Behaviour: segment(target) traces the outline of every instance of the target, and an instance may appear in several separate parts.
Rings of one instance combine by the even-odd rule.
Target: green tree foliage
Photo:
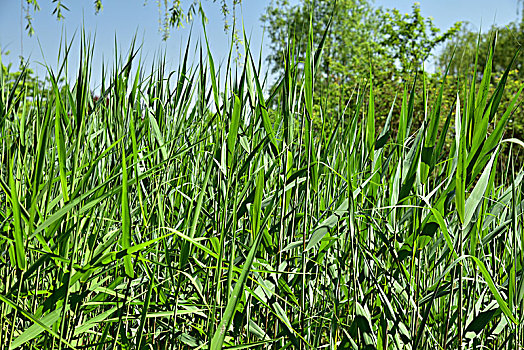
[[[485,66],[489,52],[491,39],[496,35],[496,44],[498,48],[494,53],[493,60],[493,72],[500,75],[509,64],[510,64],[514,54],[524,41],[524,22],[516,20],[504,26],[491,26],[488,31],[479,33],[473,29],[471,25],[463,26],[462,30],[455,35],[446,45],[438,59],[439,64],[443,69],[450,61],[454,51],[457,58],[453,60],[450,67],[450,73],[454,75],[466,74],[470,74],[474,67],[477,44],[479,53],[477,65],[481,67]],[[524,57],[520,54],[512,65],[520,79],[524,78]],[[481,75],[476,78],[480,79]]]
[[[449,41],[438,58],[438,63],[442,70],[450,63],[450,75],[456,79],[467,77],[471,78],[471,74],[475,71],[475,57],[477,62],[477,66],[483,69],[487,64],[492,40],[495,39],[497,49],[493,52],[492,65],[493,74],[490,83],[489,89],[493,92],[505,69],[510,65],[514,55],[520,48],[524,40],[524,22],[523,17],[503,26],[492,25],[486,32],[480,33],[474,30],[471,25],[464,26],[460,32]],[[501,101],[502,106],[507,107],[524,82],[524,56],[520,53],[513,63],[506,89]],[[522,139],[524,135],[524,110],[519,103],[512,116],[508,121],[508,131],[511,136]],[[480,70],[473,76],[478,83],[483,77]],[[452,91],[448,92],[447,96],[453,95]],[[451,59],[454,52],[454,60]]]
[[[333,15],[329,33],[326,38],[321,71],[340,82],[349,82],[354,75],[367,71],[369,66],[368,55],[377,51],[379,46],[377,37],[378,18],[369,2],[365,0],[348,0],[338,1],[336,8],[333,1],[315,1],[312,15],[313,43],[319,43]],[[261,18],[270,41],[271,52],[266,59],[271,63],[273,73],[283,72],[283,55],[289,43],[295,46],[295,53],[305,54],[310,18],[309,14],[313,6],[313,0],[303,0],[297,5],[290,5],[289,0],[278,0],[267,7],[266,12]]]
[[[291,6],[288,0],[278,0],[267,7],[266,12],[261,18],[270,39],[270,46],[272,53],[267,57],[275,72],[282,71],[283,53],[290,42],[297,46],[297,52],[305,52],[304,48],[307,43],[306,36],[309,25],[309,13],[313,8],[312,21],[315,42],[319,42],[332,16],[331,26],[324,48],[324,67],[335,74],[335,78],[343,78],[347,83],[357,76],[368,76],[370,62],[377,70],[386,67],[395,71],[406,71],[424,61],[435,47],[455,34],[460,28],[460,21],[443,33],[434,25],[431,17],[426,18],[421,15],[419,3],[414,3],[412,14],[401,14],[397,9],[387,10],[380,8],[374,9],[368,0],[343,0],[336,3],[326,0],[303,0],[297,5]],[[390,66],[393,61],[396,65]]]
[[[380,45],[380,53],[387,59],[395,59],[400,68],[403,73],[418,69],[421,65],[429,56],[436,46],[453,37],[461,29],[461,22],[457,22],[449,29],[445,32],[441,33],[439,28],[434,25],[432,17],[425,18],[421,14],[420,5],[416,2],[412,8],[412,14],[402,14],[397,9],[393,9],[385,11],[376,11],[381,19],[378,30],[382,39]]]
[[[37,96],[40,98],[46,98],[48,91],[45,81],[43,81],[38,78],[33,70],[28,68],[22,60],[16,70],[14,69],[13,64],[4,65],[1,59],[2,55],[6,55],[10,52],[7,52],[0,54],[0,84],[10,91],[13,91],[13,97],[18,97],[15,101],[16,107],[23,99],[28,100],[29,103],[33,103],[33,97]]]
[[[385,119],[391,107],[391,103],[406,76],[420,70],[421,64],[432,52],[436,46],[452,37],[460,28],[459,22],[443,33],[434,25],[431,17],[426,18],[421,15],[419,3],[414,3],[411,14],[402,14],[397,10],[375,9],[368,0],[341,0],[336,3],[326,0],[303,0],[297,5],[291,5],[288,0],[278,0],[267,7],[266,12],[261,18],[270,39],[271,53],[268,57],[273,73],[282,74],[285,68],[283,64],[287,48],[292,47],[298,61],[304,60],[300,53],[304,54],[310,18],[309,13],[312,8],[313,42],[319,44],[331,18],[331,25],[327,35],[322,58],[320,63],[322,75],[316,77],[315,110],[326,115],[340,115],[350,102],[356,87],[366,83],[371,69],[374,77],[376,112],[377,117]],[[328,119],[323,121],[316,120],[316,126],[327,123],[333,125],[337,122]]]

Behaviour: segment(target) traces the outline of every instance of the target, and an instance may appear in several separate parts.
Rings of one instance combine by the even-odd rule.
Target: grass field
[[[518,93],[508,111],[498,107],[506,80],[503,76],[493,96],[487,93],[491,70],[480,66],[483,82],[459,81],[453,110],[440,110],[440,96],[417,96],[409,92],[412,81],[400,87],[401,115],[389,114],[385,125],[375,125],[374,92],[370,80],[356,87],[349,108],[339,113],[334,131],[312,128],[314,80],[321,50],[310,42],[303,64],[291,52],[284,56],[285,72],[275,93],[267,95],[260,66],[247,51],[238,66],[231,57],[218,67],[206,45],[188,45],[177,71],[167,71],[164,56],[151,67],[141,66],[135,51],[103,70],[100,99],[91,94],[93,44],[82,38],[80,62],[71,62],[65,53],[57,70],[48,69],[49,89],[29,93],[23,89],[23,78],[16,83],[0,76],[0,225],[0,347],[15,349],[176,349],[180,348],[365,349],[518,349],[524,346],[524,287],[523,170],[511,162],[524,144],[519,140],[503,138],[506,124],[520,98]],[[427,115],[413,115],[413,102],[424,98]],[[66,76],[67,66],[79,67],[75,76]],[[507,160],[501,168],[499,154]]]

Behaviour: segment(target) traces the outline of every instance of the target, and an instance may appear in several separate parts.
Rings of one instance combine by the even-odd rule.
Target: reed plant
[[[441,109],[442,93],[415,95],[416,76],[399,87],[400,114],[389,112],[384,125],[378,125],[372,77],[356,85],[347,107],[337,115],[325,115],[312,102],[324,42],[314,43],[310,34],[306,52],[301,55],[291,46],[282,56],[286,72],[268,95],[260,62],[255,61],[247,43],[239,64],[231,56],[218,66],[204,38],[201,44],[188,43],[177,70],[168,72],[165,55],[148,68],[143,65],[133,43],[127,56],[116,56],[113,67],[102,68],[100,95],[91,94],[93,43],[81,37],[79,62],[69,62],[70,43],[64,47],[59,67],[47,69],[48,89],[27,92],[23,88],[24,73],[15,83],[0,75],[0,225],[0,347],[12,349],[224,349],[457,349],[516,349],[524,346],[524,286],[523,169],[512,166],[511,158],[524,144],[504,137],[505,128],[520,100],[521,88],[505,111],[499,108],[510,66],[491,95],[489,91],[491,50],[486,67],[475,67],[483,80],[456,81],[457,98],[450,110]],[[336,124],[329,132],[312,126],[315,113],[323,122]],[[414,115],[413,104],[421,99],[426,107],[424,115]],[[499,168],[498,157],[506,151],[507,168]],[[68,76],[68,66],[77,65],[75,76]]]

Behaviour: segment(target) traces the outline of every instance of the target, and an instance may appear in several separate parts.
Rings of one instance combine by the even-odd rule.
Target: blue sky
[[[135,33],[139,42],[143,45],[141,53],[143,61],[147,64],[160,52],[165,51],[171,68],[176,69],[181,50],[185,49],[185,44],[190,32],[190,27],[171,31],[171,36],[167,41],[163,41],[159,32],[159,11],[156,0],[148,0],[144,6],[144,0],[103,0],[104,9],[99,15],[94,15],[93,0],[62,0],[70,10],[65,12],[65,19],[58,21],[51,14],[53,10],[51,0],[38,0],[42,10],[33,14],[33,22],[36,32],[33,37],[29,37],[24,29],[26,23],[21,16],[20,0],[0,0],[0,49],[12,52],[7,56],[2,58],[4,62],[17,62],[23,46],[23,57],[30,57],[31,65],[39,74],[43,72],[40,63],[46,61],[51,67],[55,66],[61,36],[69,38],[77,31],[77,38],[83,22],[87,32],[96,37],[93,74],[99,76],[101,62],[112,63],[114,55],[115,34],[120,51],[125,54]],[[457,21],[469,21],[475,29],[488,28],[492,24],[503,25],[517,18],[517,0],[420,0],[420,5],[423,16],[432,16],[436,25],[444,30]],[[268,53],[267,45],[262,43],[263,35],[262,24],[259,19],[270,0],[242,0],[242,6],[237,8],[238,18],[243,18],[245,29],[252,39],[252,48],[262,48],[263,57]],[[224,60],[228,53],[230,38],[223,30],[223,20],[219,4],[204,0],[203,5],[209,20],[207,31],[211,50],[217,61]],[[388,8],[397,8],[404,13],[411,12],[412,0],[376,0],[373,5]],[[195,21],[192,38],[197,38],[201,33],[199,21]],[[181,0],[186,7],[192,0]],[[73,50],[72,59],[76,57],[77,50]]]

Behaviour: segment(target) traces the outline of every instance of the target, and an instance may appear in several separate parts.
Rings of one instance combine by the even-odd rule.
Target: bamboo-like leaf
[[[465,210],[463,222],[464,227],[468,226],[479,205],[483,202],[485,193],[488,187],[490,177],[494,162],[498,155],[498,149],[493,154],[489,162],[485,168],[477,183],[465,203]]]
[[[17,305],[9,299],[2,295],[0,295],[0,300],[14,309],[15,309],[30,320],[39,327],[50,334],[58,340],[66,345],[72,349],[77,349],[73,345],[68,342],[51,328],[44,323],[44,318],[46,323],[50,323],[50,322],[54,316],[49,319],[45,319],[45,316],[41,321],[32,314]],[[26,334],[24,337],[33,335],[33,332],[35,332],[36,328],[32,328],[30,334]]]
[[[240,121],[241,110],[241,106],[240,99],[235,94],[234,99],[234,104],[232,117],[231,121],[227,140],[228,150],[229,152],[228,157],[229,159],[228,164],[230,167],[232,166],[233,156],[235,154],[237,138]]]
[[[61,307],[49,313],[39,320],[41,323],[35,323],[24,331],[24,332],[14,339],[10,345],[9,349],[15,349],[32,340],[47,329],[51,327],[59,320],[62,311],[62,307]]]
[[[518,324],[517,320],[511,311],[508,307],[494,283],[492,278],[489,272],[483,262],[476,257],[472,256],[470,257],[474,260],[478,267],[489,288],[496,300],[499,306],[503,312],[510,320],[516,324]]]
[[[366,125],[366,146],[370,158],[373,159],[374,152],[375,136],[375,107],[373,85],[373,78],[370,70],[370,83],[369,94],[368,109]]]
[[[209,45],[206,29],[204,24],[203,28],[204,30],[204,34],[208,56],[208,60],[210,71],[211,80],[212,84],[212,88],[214,100],[217,111],[221,110],[220,109],[220,102],[219,98],[218,85],[216,81],[216,75],[214,62]]]
[[[312,54],[313,39],[312,18],[312,13],[310,13],[309,26],[307,39],[306,56],[306,60],[304,66],[304,80],[305,100],[304,100],[308,118],[313,120],[313,89],[314,73],[313,69],[314,65]]]
[[[16,184],[14,178],[14,155],[10,162],[9,180],[10,184],[11,196],[10,200],[11,202],[14,220],[14,235],[16,258],[17,265],[20,270],[25,270],[27,265],[27,261],[25,249],[25,241],[23,235],[22,223],[21,219],[20,208],[20,204],[18,198],[18,192]]]
[[[349,204],[349,201],[346,199],[340,204],[333,214],[328,217],[313,230],[310,238],[308,243],[306,247],[306,251],[307,251],[316,246],[329,231],[331,229],[338,223],[347,212]]]
[[[455,198],[455,202],[459,219],[462,225],[464,222],[465,210],[466,172],[466,161],[467,157],[466,150],[466,131],[467,125],[463,120],[467,120],[465,116],[461,117],[460,108],[460,99],[458,95],[457,96],[455,126],[456,141],[457,167],[455,179],[456,186]]]
[[[131,227],[130,210],[129,199],[128,190],[129,192],[128,183],[128,175],[126,161],[125,147],[122,147],[122,198],[121,202],[122,212],[122,231],[121,244],[123,249],[128,249],[131,245]],[[124,256],[124,266],[126,275],[130,278],[134,278],[135,275],[132,261],[131,256]]]
[[[243,292],[245,283],[252,265],[262,237],[261,228],[255,226],[255,239],[250,249],[242,270],[234,289],[229,297],[225,311],[211,341],[210,348],[212,350],[217,350],[222,349],[225,335],[230,325],[236,309],[237,304]],[[261,170],[257,176],[256,191],[255,197],[261,198],[264,188],[264,174]],[[255,223],[259,221],[255,218],[259,218],[261,214],[261,210],[260,206],[252,214]]]
[[[65,144],[62,125],[61,118],[61,106],[58,101],[56,106],[55,123],[55,139],[57,150],[59,167],[59,171],[62,193],[65,202],[69,202],[68,187],[66,171],[66,155]],[[59,98],[57,95],[57,99],[59,102]]]

